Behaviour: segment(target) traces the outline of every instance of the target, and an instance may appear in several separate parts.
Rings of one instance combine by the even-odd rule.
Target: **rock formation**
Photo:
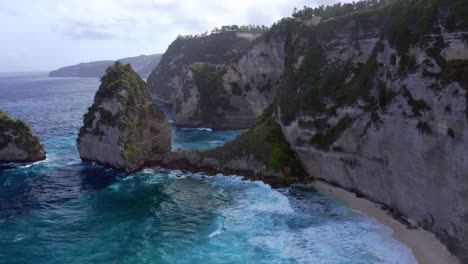
[[[175,125],[185,127],[209,127],[215,129],[226,129],[249,128],[255,125],[256,119],[273,100],[283,69],[285,35],[271,33],[260,36],[237,32],[230,32],[211,35],[198,39],[179,39],[174,42],[164,56],[161,63],[152,74],[148,81],[148,85],[157,99],[173,103],[173,110]],[[207,53],[200,53],[201,50]]]
[[[93,104],[84,116],[84,124],[80,130],[77,144],[81,159],[85,161],[91,161],[128,172],[135,171],[159,154],[171,151],[171,129],[164,114],[152,100],[143,80],[134,72],[130,65],[123,65],[118,62],[108,68],[101,80],[101,84],[95,96]]]
[[[160,165],[165,167],[181,169],[192,171],[202,171],[208,173],[218,173],[242,175],[248,179],[255,180],[261,180],[275,187],[285,187],[292,183],[300,181],[305,182],[305,172],[284,138],[279,124],[269,117],[259,121],[259,125],[252,129],[241,134],[237,138],[221,147],[212,150],[204,151],[184,151],[178,150],[158,156],[154,161],[156,165]]]
[[[340,186],[388,207],[395,213],[436,234],[463,263],[468,262],[468,133],[468,22],[466,18],[466,3],[462,0],[447,1],[437,0],[422,1],[410,0],[370,6],[355,13],[353,7],[339,15],[331,16],[321,9],[321,19],[316,19],[307,12],[298,13],[296,17],[283,19],[268,32],[269,39],[277,40],[278,60],[284,60],[284,64],[269,62],[275,69],[265,73],[267,79],[275,80],[281,71],[275,98],[268,114],[279,123],[285,138],[307,172],[309,179],[320,179]],[[180,87],[175,97],[175,120],[183,124],[191,122],[195,125],[220,126],[215,117],[204,122],[200,91],[208,87],[216,87],[216,102],[208,101],[208,105],[219,105],[209,110],[221,119],[229,119],[235,96],[230,93],[246,86],[239,85],[238,80],[247,81],[251,78],[237,78],[237,73],[255,74],[256,69],[245,65],[261,65],[261,58],[247,55],[263,42],[259,39],[239,57],[252,63],[242,64],[237,61],[222,65],[207,63],[189,65],[177,83]],[[271,157],[250,154],[252,141],[241,139],[259,127],[223,147],[211,157],[207,153],[191,154],[189,158],[183,158],[185,154],[170,154],[163,163],[175,163],[185,159],[189,164],[221,170],[235,171],[241,168],[252,172],[261,171],[267,175],[271,170]],[[247,102],[246,88],[237,93]]]
[[[0,162],[33,162],[43,160],[46,158],[46,154],[42,145],[38,137],[32,134],[31,129],[21,120],[14,120],[5,113],[0,110]]]

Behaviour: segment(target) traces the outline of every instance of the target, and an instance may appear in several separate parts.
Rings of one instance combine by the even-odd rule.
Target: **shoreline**
[[[343,202],[354,210],[361,212],[375,219],[382,224],[392,229],[393,232],[392,237],[404,244],[411,250],[416,259],[419,264],[460,264],[456,257],[450,253],[447,249],[434,234],[421,228],[413,229],[409,229],[386,212],[381,209],[379,205],[364,198],[359,198],[353,193],[341,188],[333,186],[321,181],[316,181],[307,185],[323,194],[331,196]]]

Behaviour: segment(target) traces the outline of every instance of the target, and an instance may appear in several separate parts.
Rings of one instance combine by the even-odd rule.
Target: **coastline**
[[[395,219],[379,207],[381,206],[363,198],[359,198],[353,193],[341,188],[333,186],[321,181],[316,181],[309,184],[308,185],[323,194],[329,195],[336,198],[344,203],[354,210],[364,213],[369,216],[374,218],[379,222],[389,227],[393,230],[392,236],[397,240],[406,245],[412,252],[419,264],[458,264],[460,263],[455,256],[449,253],[448,249],[445,247],[435,235],[421,228],[413,229],[408,229],[406,226]]]

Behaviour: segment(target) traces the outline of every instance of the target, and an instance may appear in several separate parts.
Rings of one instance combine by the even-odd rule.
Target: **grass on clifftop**
[[[301,177],[305,177],[305,172],[301,164],[296,158],[283,136],[280,125],[271,117],[265,119],[254,128],[247,131],[238,136],[235,140],[227,143],[223,146],[203,153],[205,156],[217,158],[221,163],[225,163],[231,160],[252,155],[258,160],[264,163],[270,169],[276,172],[283,172],[286,176]]]

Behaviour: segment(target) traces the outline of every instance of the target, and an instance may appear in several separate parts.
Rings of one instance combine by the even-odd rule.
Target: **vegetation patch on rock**
[[[222,78],[225,72],[225,68],[220,66],[213,65],[205,63],[196,63],[191,66],[194,81],[199,93],[198,114],[202,123],[208,123],[211,118],[211,115],[217,114],[220,110],[233,111],[237,110],[229,103],[229,94],[223,89],[223,80]]]
[[[80,129],[77,143],[81,158],[86,161],[91,161],[129,172],[136,170],[153,159],[155,155],[171,151],[171,129],[164,114],[152,100],[143,80],[139,77],[129,64],[125,65],[118,62],[108,68],[105,75],[101,79],[101,84],[95,96],[93,105],[88,110],[83,119],[83,125]]]
[[[268,169],[276,172],[280,172],[286,176],[305,177],[305,172],[301,164],[296,158],[294,152],[290,149],[289,145],[283,136],[280,125],[271,117],[267,117],[254,128],[243,133],[234,140],[225,144],[224,146],[211,150],[203,152],[203,156],[216,158],[220,163],[224,163],[245,157],[253,156],[256,159],[266,165]]]
[[[46,158],[44,148],[41,144],[39,138],[35,135],[33,135],[31,130],[25,122],[21,120],[15,120],[2,111],[0,109],[0,162],[32,162],[45,159]]]

